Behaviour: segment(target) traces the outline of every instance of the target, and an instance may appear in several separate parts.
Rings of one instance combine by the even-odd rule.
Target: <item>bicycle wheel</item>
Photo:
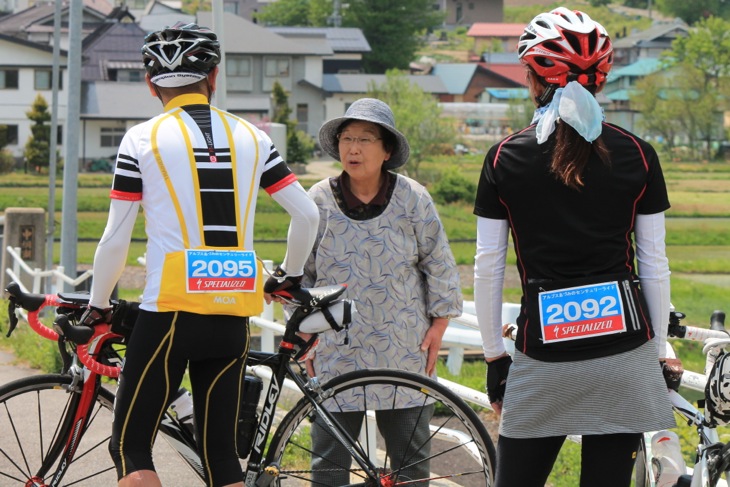
[[[60,374],[46,374],[22,378],[0,387],[0,486],[24,486],[29,479],[36,477],[45,483],[50,483],[57,469],[64,442],[71,430],[73,415],[81,394],[66,392],[72,380],[71,376]],[[102,386],[89,415],[88,423],[73,460],[58,486],[117,485],[117,475],[107,448],[111,432],[114,393]],[[165,485],[193,485],[198,477],[190,475],[190,470],[182,465],[187,465],[166,442],[157,441],[154,448],[157,471]],[[195,485],[203,485],[201,480]]]
[[[44,483],[50,483],[56,471],[59,458],[72,427],[73,412],[77,406],[81,394],[67,392],[67,388],[71,383],[72,377],[60,374],[49,374],[22,378],[0,387],[0,485],[24,485],[29,479],[36,477]],[[116,475],[107,447],[111,429],[111,408],[115,397],[109,390],[102,388],[90,414],[87,428],[75,456],[60,484],[66,486],[91,482],[95,485],[115,485]]]
[[[389,386],[394,394],[407,394],[418,399],[423,408],[409,408],[410,412],[422,410],[418,417],[404,420],[404,424],[411,424],[413,430],[400,435],[407,445],[387,449],[383,435],[372,418],[378,412],[368,411],[367,418],[362,424],[357,421],[352,436],[357,447],[363,450],[378,473],[390,479],[382,485],[404,485],[414,483],[418,485],[483,487],[493,485],[495,450],[487,431],[476,413],[459,397],[443,385],[419,375],[408,372],[386,369],[376,369],[347,373],[330,381],[322,387],[328,410],[339,412],[343,411],[341,398],[354,394],[362,398],[362,407],[367,410],[367,396],[365,392],[369,386]],[[354,462],[346,450],[345,457],[317,451],[312,446],[312,429],[318,429],[319,440],[325,435],[334,443],[331,431],[314,419],[314,405],[303,397],[285,417],[277,429],[267,453],[267,464],[276,463],[280,465],[280,474],[277,480],[279,486],[320,485],[361,485],[374,487],[381,484],[369,480],[365,470]],[[425,419],[427,432],[419,436],[417,425]]]

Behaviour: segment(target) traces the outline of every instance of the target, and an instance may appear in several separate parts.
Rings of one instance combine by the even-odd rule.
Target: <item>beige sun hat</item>
[[[405,164],[409,157],[410,149],[409,144],[405,136],[395,128],[394,115],[389,106],[381,100],[370,98],[363,98],[354,102],[348,109],[343,117],[339,117],[325,122],[319,130],[319,141],[323,151],[335,159],[340,160],[337,135],[343,123],[350,120],[357,120],[371,122],[377,124],[394,135],[396,140],[396,144],[392,151],[390,159],[383,164],[384,169],[395,169]]]

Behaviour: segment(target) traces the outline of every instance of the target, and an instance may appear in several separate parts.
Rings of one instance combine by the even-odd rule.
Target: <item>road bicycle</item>
[[[728,486],[722,476],[730,467],[730,445],[720,442],[716,427],[708,422],[701,410],[671,388],[669,392],[673,408],[677,415],[697,431],[697,444],[695,450],[695,462],[691,472],[681,476],[676,487],[705,487]],[[715,311],[711,316],[710,329],[680,325],[685,314],[672,311],[667,336],[680,339],[704,342],[703,351],[706,355],[705,373],[701,374],[687,371],[682,374],[682,385],[697,391],[704,392],[706,380],[705,374],[709,372],[722,347],[730,344],[730,337],[724,327],[725,312]],[[653,455],[651,449],[651,440],[653,432],[643,434],[640,451],[637,456],[635,475],[635,487],[653,487],[657,486],[652,469]],[[669,346],[668,351],[674,351]]]
[[[348,471],[351,487],[383,487],[413,485],[483,487],[493,485],[495,449],[478,414],[450,389],[424,376],[398,370],[376,369],[345,373],[324,384],[309,376],[300,360],[315,338],[302,345],[295,335],[306,319],[341,302],[344,285],[297,290],[288,302],[296,307],[287,322],[277,353],[251,351],[247,361],[247,378],[264,377],[268,385],[252,417],[239,418],[238,448],[246,487],[323,485],[314,483],[313,475]],[[31,328],[46,339],[57,340],[63,364],[61,373],[29,376],[0,386],[0,484],[39,487],[82,485],[114,485],[117,477],[107,450],[110,433],[115,381],[123,361],[125,337],[135,319],[135,305],[123,300],[113,301],[113,322],[90,328],[79,325],[79,320],[88,302],[89,294],[61,293],[54,295],[28,294],[15,282],[7,286],[9,297],[10,335],[17,324],[16,310],[25,310]],[[388,452],[374,422],[368,419],[375,414],[368,406],[368,389],[389,386],[394,395],[408,394],[424,405],[435,404],[435,412],[429,422],[430,437],[421,444],[411,443],[410,451],[399,453]],[[168,441],[154,443],[155,462],[163,484],[186,486],[204,482],[204,475],[192,431],[170,407],[161,420],[158,437]],[[315,416],[321,419],[326,433],[345,447],[352,462],[317,461],[319,472],[312,467],[314,458],[322,458],[311,446],[311,423]],[[357,439],[346,431],[331,413],[340,410],[340,397],[354,393],[362,397],[362,409],[368,413]],[[426,448],[429,453],[424,460],[429,465],[427,478],[408,478],[404,472],[414,464],[414,453]],[[276,408],[289,386],[302,396],[288,412]],[[38,317],[43,307],[56,308],[52,327],[46,327]],[[248,424],[249,439],[242,441],[243,424]]]

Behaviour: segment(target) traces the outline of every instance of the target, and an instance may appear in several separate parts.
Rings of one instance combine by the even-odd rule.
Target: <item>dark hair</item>
[[[560,181],[568,187],[579,190],[584,184],[582,178],[585,167],[594,151],[605,165],[610,166],[610,153],[605,143],[600,136],[591,143],[584,138],[572,127],[566,123],[559,122],[556,128],[556,139],[551,158],[550,171]]]

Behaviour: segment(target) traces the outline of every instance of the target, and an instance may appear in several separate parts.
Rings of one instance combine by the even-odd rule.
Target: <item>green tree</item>
[[[656,8],[665,15],[672,17],[678,17],[689,24],[693,24],[704,18],[715,16],[725,18],[730,18],[730,4],[724,0],[694,0],[690,1],[684,0],[656,0]]]
[[[406,70],[414,59],[417,51],[425,45],[425,34],[441,25],[445,15],[433,9],[433,0],[399,0],[395,2],[391,0],[351,0],[343,16],[343,25],[360,28],[371,47],[371,52],[363,56],[364,70],[369,73],[383,73],[392,68]]]
[[[705,81],[705,85],[713,84],[716,88],[720,88],[722,79],[730,76],[730,22],[716,17],[709,18],[700,20],[687,36],[681,36],[673,41],[671,50],[667,52],[665,58],[669,64],[684,65],[697,68]]]
[[[340,13],[343,26],[360,28],[371,47],[371,52],[363,55],[363,63],[366,71],[370,73],[383,73],[389,68],[407,69],[419,49],[425,45],[424,34],[441,25],[445,14],[434,10],[432,0],[399,0],[395,3],[391,0],[350,0],[344,3]],[[326,26],[333,12],[333,0],[279,0],[264,7],[256,17],[260,22],[268,25],[315,26]]]
[[[11,153],[4,148],[8,145],[8,129],[7,125],[0,125],[0,174],[11,173],[15,166],[15,160]]]
[[[260,24],[267,25],[290,26],[310,26],[319,27],[326,26],[328,18],[333,13],[333,4],[332,0],[279,0],[269,4],[261,9],[261,11],[255,14],[255,18]]]
[[[26,116],[34,123],[31,127],[32,134],[26,143],[25,147],[24,156],[27,164],[38,172],[43,168],[49,166],[50,144],[50,132],[51,128],[48,124],[51,120],[51,114],[48,108],[48,104],[42,95],[38,94],[33,103],[30,111],[26,112]]]
[[[311,158],[315,144],[313,139],[303,131],[297,129],[297,120],[290,118],[292,111],[288,103],[288,95],[280,83],[276,81],[273,86],[272,90],[273,102],[273,111],[272,122],[284,124],[287,129],[287,151],[286,158],[289,163],[307,163]]]
[[[456,131],[454,121],[441,116],[441,109],[435,99],[416,85],[411,83],[404,73],[396,70],[391,70],[386,73],[386,81],[379,85],[373,82],[369,84],[367,96],[380,99],[388,104],[394,112],[396,126],[408,139],[410,147],[410,159],[402,170],[417,179],[420,164],[431,155],[443,153],[445,147],[451,147],[456,139]]]

